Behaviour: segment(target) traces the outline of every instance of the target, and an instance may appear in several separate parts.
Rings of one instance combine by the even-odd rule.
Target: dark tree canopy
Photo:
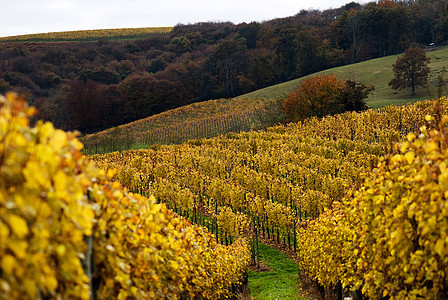
[[[389,82],[389,86],[393,89],[398,90],[411,88],[412,95],[415,95],[415,88],[419,86],[427,86],[428,76],[430,72],[428,65],[430,58],[426,56],[426,52],[419,48],[409,48],[402,57],[399,57],[393,67],[395,77]]]

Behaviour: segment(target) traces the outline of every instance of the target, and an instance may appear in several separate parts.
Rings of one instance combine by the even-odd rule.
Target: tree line
[[[29,102],[39,109],[41,118],[52,121],[59,128],[89,133],[139,119],[190,103],[212,99],[232,97],[271,85],[333,67],[403,52],[411,46],[435,44],[442,45],[448,41],[448,0],[434,1],[398,1],[383,0],[364,4],[352,2],[338,8],[325,10],[303,10],[293,16],[266,21],[236,24],[228,22],[207,22],[192,24],[179,24],[169,33],[155,33],[146,38],[129,41],[108,41],[69,43],[0,43],[0,93],[13,89],[26,95]]]

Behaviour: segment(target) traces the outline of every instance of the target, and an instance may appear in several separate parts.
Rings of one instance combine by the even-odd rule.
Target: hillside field
[[[447,99],[437,101],[425,101],[403,106],[391,106],[378,110],[368,110],[362,113],[350,112],[320,119],[312,118],[299,123],[273,127],[265,131],[234,133],[209,139],[145,150],[134,150],[90,156],[100,167],[109,170],[117,168],[116,179],[133,192],[152,194],[171,209],[198,224],[207,227],[222,244],[230,244],[242,235],[249,236],[256,245],[258,235],[296,251],[303,276],[308,276],[330,293],[338,283],[348,290],[363,292],[369,299],[388,294],[397,299],[406,299],[407,291],[428,300],[446,296],[448,277],[444,272],[448,264],[448,244],[444,241],[448,234],[446,198],[448,194],[446,149]],[[381,276],[381,281],[375,280],[375,276]],[[381,247],[382,253],[375,252]],[[375,273],[380,268],[381,275]]]
[[[392,66],[400,55],[394,55],[370,60],[354,64],[333,68],[310,75],[309,76],[334,74],[339,78],[344,79],[351,79],[375,86],[375,91],[365,100],[370,108],[378,108],[389,105],[399,105],[420,100],[437,98],[438,94],[438,75],[443,75],[446,81],[448,78],[448,73],[446,73],[448,65],[448,47],[444,46],[436,49],[427,51],[427,55],[431,58],[430,64],[431,72],[429,80],[429,89],[423,88],[416,89],[417,96],[411,97],[410,90],[397,91],[393,90],[388,86],[388,82],[393,78],[393,71]],[[299,78],[287,82],[275,85],[246,94],[240,96],[237,98],[254,98],[252,99],[265,98],[273,99],[278,98],[283,98],[300,84],[303,78]],[[448,92],[445,85],[442,95],[448,95]]]
[[[5,42],[51,42],[86,41],[109,40],[121,40],[143,38],[155,33],[169,34],[173,27],[148,27],[146,28],[131,28],[109,29],[84,30],[60,32],[55,32],[32,34],[4,37],[0,37],[0,43]]]
[[[206,138],[229,132],[234,132],[258,129],[263,129],[281,122],[284,118],[281,107],[281,101],[290,91],[294,90],[305,77],[279,84],[231,99],[219,99],[200,102],[167,111],[150,117],[81,138],[86,147],[86,153],[96,153],[134,148],[135,149],[147,147],[154,144],[166,144],[183,142],[192,139]],[[375,90],[366,101],[371,108],[378,108],[390,105],[400,105],[424,99],[432,99],[438,97],[438,75],[443,75],[447,80],[444,69],[448,64],[448,47],[442,47],[427,53],[431,60],[430,88],[419,88],[415,97],[410,97],[410,91],[394,91],[387,84],[393,76],[392,66],[399,55],[390,56],[345,66],[334,68],[310,75],[314,76],[320,74],[334,74],[341,79],[354,79],[375,86]],[[447,95],[448,91],[445,86],[442,92],[443,95]]]
[[[82,136],[81,140],[85,146],[84,152],[88,154],[109,152],[121,150],[146,148],[152,145],[179,143],[194,139],[207,138],[230,132],[234,132],[263,129],[281,122],[284,119],[280,102],[267,99],[247,99],[219,99],[196,103],[177,108],[143,119],[93,134]]]
[[[0,38],[0,300],[20,299],[127,300],[275,300],[279,299],[322,300],[442,300],[448,297],[448,0],[430,1],[382,0],[361,4],[354,2],[326,10],[304,9],[290,17],[239,24],[211,21],[165,27],[106,29],[34,34]],[[312,102],[331,88],[315,88],[307,100],[318,117],[308,117],[289,123],[288,94],[310,76],[334,74],[340,80],[350,79],[375,88],[366,100],[368,108],[356,99],[362,89],[333,84],[335,93],[316,105]],[[393,65],[406,49],[433,44],[425,50],[430,59],[429,84],[411,96],[411,90],[393,91],[387,84],[393,77]],[[305,103],[298,102],[293,111],[309,116]]]
[[[267,239],[297,255],[301,278],[310,278],[325,294],[361,293],[370,298],[389,296],[394,299],[406,299],[410,293],[420,299],[445,299],[448,295],[448,210],[446,204],[448,192],[448,159],[446,150],[448,138],[448,106],[446,98],[401,106],[391,106],[359,113],[352,112],[249,132],[231,133],[222,136],[144,150],[133,150],[86,157],[79,152],[82,146],[73,134],[54,129],[51,123],[38,122],[35,128],[28,127],[28,119],[34,112],[12,93],[0,98],[0,139],[3,158],[0,164],[0,224],[1,246],[0,299],[20,298],[31,299],[37,296],[87,299],[92,292],[100,299],[117,298],[181,298],[199,296],[210,300],[235,295],[246,281],[248,261],[260,262],[266,250],[258,241]],[[277,278],[291,287],[298,283],[295,267],[279,271],[271,264]],[[250,285],[268,287],[275,294],[278,286],[255,280],[259,276],[251,275]],[[293,287],[284,291],[292,297],[300,292]]]

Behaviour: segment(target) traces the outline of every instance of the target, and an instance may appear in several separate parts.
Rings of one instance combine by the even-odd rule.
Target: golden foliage
[[[0,299],[35,299],[40,297],[51,298],[89,299],[91,292],[97,293],[98,299],[161,298],[167,297],[175,299],[184,296],[200,295],[211,300],[231,295],[231,285],[240,282],[250,256],[247,241],[241,238],[228,247],[216,244],[213,236],[206,229],[193,225],[169,211],[164,204],[157,204],[152,196],[148,198],[130,193],[117,182],[111,181],[116,172],[100,170],[80,153],[82,147],[73,134],[54,129],[51,123],[38,122],[34,128],[29,128],[28,119],[34,111],[13,93],[0,99]],[[94,277],[99,283],[99,290],[91,291],[89,278],[84,272],[82,262],[87,248],[83,238],[93,235],[94,259]]]
[[[414,133],[409,133],[404,141],[396,145],[396,151],[383,159],[367,178],[360,189],[352,192],[339,204],[300,230],[299,256],[302,268],[310,276],[326,286],[334,285],[340,280],[344,286],[354,289],[360,289],[368,298],[387,297],[394,299],[433,299],[446,297],[448,282],[446,271],[448,267],[448,220],[447,216],[448,174],[447,129],[448,115],[439,120],[428,114],[425,118],[428,125],[439,129],[428,130],[427,126],[421,126],[418,139]]]
[[[343,81],[339,79],[338,80],[334,74],[332,75],[323,76],[319,75],[305,79],[297,89],[288,94],[283,103],[283,107],[288,121],[300,121],[312,116],[322,117],[329,114],[340,112],[337,106],[336,97],[340,90],[344,85]]]
[[[67,133],[54,129],[50,123],[38,122],[34,129],[28,128],[28,119],[33,113],[33,108],[27,108],[25,102],[10,92],[6,97],[0,97],[0,258],[0,299],[36,299],[38,294],[53,298],[59,295],[65,298],[82,299],[89,299],[88,277],[84,274],[80,258],[86,249],[83,239],[84,235],[91,235],[93,212],[86,196],[93,175],[89,171],[89,163],[81,158],[80,150],[82,146],[76,139],[74,133]]]
[[[251,226],[286,239],[294,234],[293,229],[299,224],[297,234],[298,254],[302,270],[326,288],[341,282],[349,289],[360,289],[371,298],[387,296],[398,299],[417,297],[433,298],[446,288],[446,240],[445,191],[448,186],[446,171],[446,129],[435,131],[443,115],[448,113],[446,98],[438,101],[424,101],[401,107],[389,107],[379,110],[369,110],[361,113],[351,112],[319,119],[313,118],[294,124],[270,128],[266,131],[233,134],[181,145],[164,146],[156,150],[128,151],[92,156],[93,160],[107,169],[116,167],[122,170],[116,177],[135,191],[152,192],[163,202],[192,214],[197,207],[206,207],[223,232],[238,231],[244,219],[252,222]],[[413,133],[423,128],[423,138],[415,139]],[[379,157],[392,152],[385,160]],[[374,167],[373,175],[369,178],[370,170]]]

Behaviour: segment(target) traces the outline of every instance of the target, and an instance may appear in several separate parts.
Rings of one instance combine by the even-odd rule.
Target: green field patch
[[[298,273],[299,269],[296,263],[286,256],[286,255],[272,247],[259,243],[260,260],[269,267],[272,271],[259,272],[251,270],[249,276],[249,285],[251,293],[250,296],[255,299],[260,300],[267,299],[307,299],[299,296],[299,278]]]

